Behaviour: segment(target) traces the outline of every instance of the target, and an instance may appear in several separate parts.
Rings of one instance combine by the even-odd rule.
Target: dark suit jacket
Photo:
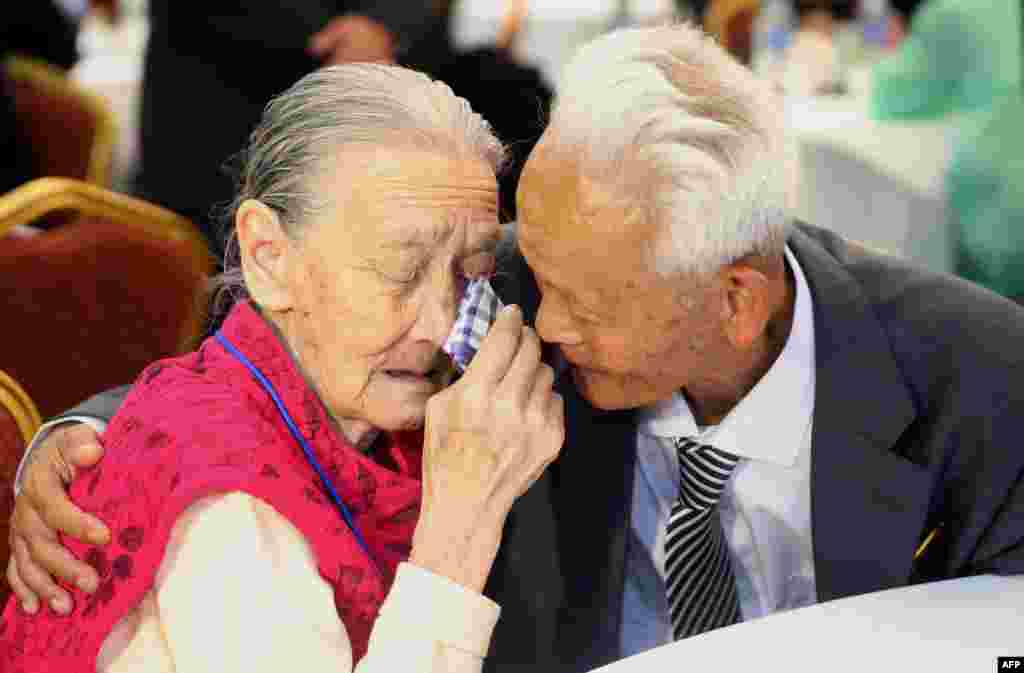
[[[916,269],[896,259],[868,253],[823,230],[797,224],[788,241],[807,278],[813,303],[817,371],[812,443],[812,526],[818,599],[822,601],[919,582],[978,573],[1024,573],[1024,347],[1024,309],[965,281]],[[567,439],[560,458],[514,507],[487,591],[503,608],[484,671],[495,673],[525,669],[563,673],[586,670],[613,660],[618,655],[626,537],[634,478],[635,424],[632,412],[599,412],[583,401],[568,382],[560,387],[566,401]],[[532,318],[540,298],[533,282],[508,282],[501,288],[505,301],[520,303]],[[941,524],[941,531],[915,564],[911,560],[923,536]],[[509,279],[532,279],[521,257],[516,258]]]
[[[812,443],[812,526],[818,599],[822,601],[914,583],[979,573],[1019,573],[1024,571],[1024,453],[1024,309],[984,289],[953,277],[925,272],[893,258],[870,253],[820,229],[797,224],[788,241],[806,276],[813,303],[817,371]],[[633,486],[636,428],[632,411],[600,412],[583,401],[568,382],[559,386],[566,401],[567,437],[561,456],[513,508],[486,592],[503,607],[484,670],[491,673],[525,670],[556,673],[582,672],[615,659],[618,654],[626,536]],[[495,282],[506,303],[519,303],[532,319],[540,295],[521,256],[509,260],[510,273]],[[109,418],[116,398],[97,398],[78,412]],[[940,533],[916,563],[911,560],[923,537],[940,525]]]
[[[150,0],[150,38],[147,46],[140,117],[141,164],[136,186],[142,196],[192,218],[208,234],[220,234],[210,217],[212,209],[226,205],[234,195],[233,178],[223,167],[230,157],[241,151],[268,101],[321,64],[306,53],[307,40],[333,17],[343,13],[364,13],[381,21],[405,41],[411,41],[434,20],[429,2],[418,0],[392,0],[373,2],[358,0],[307,0],[281,1],[209,0],[201,1]]]

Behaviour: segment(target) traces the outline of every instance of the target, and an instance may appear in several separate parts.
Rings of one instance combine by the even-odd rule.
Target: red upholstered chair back
[[[13,505],[13,497],[12,486],[17,467],[25,447],[40,424],[40,418],[35,406],[22,387],[13,379],[0,370],[0,570],[0,605],[4,604],[9,593],[9,588],[6,578],[6,568],[10,553],[9,542],[9,523]]]
[[[81,88],[71,81],[63,71],[42,62],[12,55],[3,61],[3,67],[12,87],[16,113],[21,134],[30,143],[34,156],[35,176],[59,176],[75,178],[108,187],[117,133],[115,120],[103,99]]]
[[[26,224],[61,212],[63,225],[30,238],[7,237],[0,242],[0,312],[7,324],[0,334],[0,366],[17,378],[35,401],[44,417],[49,417],[102,390],[132,381],[148,363],[193,348],[205,324],[207,284],[212,265],[205,241],[191,223],[160,207],[78,181],[43,177],[0,197],[0,234],[12,224]]]

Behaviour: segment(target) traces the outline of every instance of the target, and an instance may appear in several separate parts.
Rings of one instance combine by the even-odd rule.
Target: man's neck
[[[685,396],[698,425],[707,426],[717,425],[755,386],[773,366],[783,351],[791,332],[795,310],[796,288],[795,276],[786,261],[785,270],[776,308],[757,344],[751,349],[736,372],[728,378],[728,382],[718,394],[694,396],[683,390]]]

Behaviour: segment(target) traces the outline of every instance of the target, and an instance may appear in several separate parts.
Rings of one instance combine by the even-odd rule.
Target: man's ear
[[[764,272],[739,260],[722,269],[726,301],[725,331],[734,348],[738,350],[748,350],[759,340],[772,316],[771,287],[770,279]]]
[[[235,221],[244,279],[250,295],[257,304],[265,309],[279,311],[291,309],[294,304],[294,296],[289,280],[289,276],[297,259],[294,243],[284,230],[276,213],[260,201],[251,199],[242,202],[237,211]]]

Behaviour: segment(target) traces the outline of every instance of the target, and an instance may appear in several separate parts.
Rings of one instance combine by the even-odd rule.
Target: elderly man
[[[568,421],[562,455],[513,508],[486,591],[503,607],[487,665],[488,670],[581,671],[688,635],[816,602],[918,582],[978,573],[1015,573],[1024,569],[1024,454],[1020,450],[1024,316],[1019,307],[974,285],[872,253],[823,231],[787,221],[784,208],[786,145],[776,103],[763,85],[694,28],[676,27],[616,32],[587,45],[573,60],[549,127],[528,163],[519,189],[519,250],[499,288],[505,301],[522,304],[544,340],[558,347],[572,368],[562,386]],[[100,451],[81,426],[53,434],[26,473],[14,520],[17,555],[9,576],[19,597],[55,595],[40,564],[70,581],[93,582],[89,568],[64,562],[50,526],[87,536],[100,522],[76,514],[59,488],[78,460],[93,461]]]

